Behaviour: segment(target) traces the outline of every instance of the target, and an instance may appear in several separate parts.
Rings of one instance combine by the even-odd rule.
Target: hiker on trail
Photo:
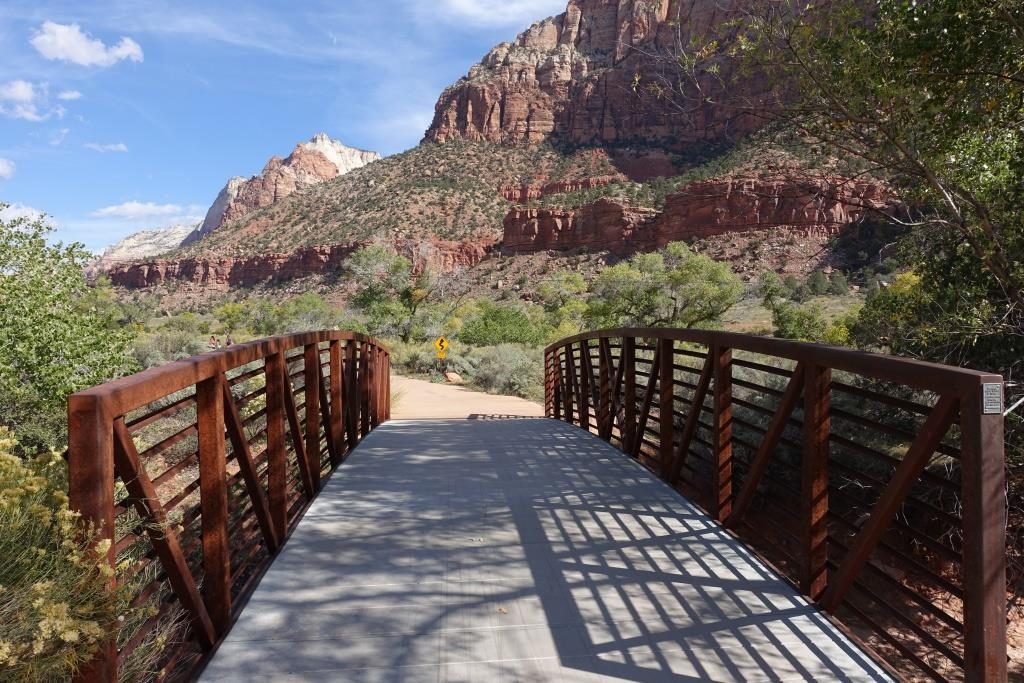
[[[211,335],[208,343],[208,347],[211,351],[217,349],[220,345],[218,341],[215,336]]]
[[[230,332],[226,337],[225,342],[225,346],[228,347],[232,346],[234,342],[230,334]]]

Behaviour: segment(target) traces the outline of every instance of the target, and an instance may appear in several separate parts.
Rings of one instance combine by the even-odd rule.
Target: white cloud
[[[455,22],[479,26],[525,28],[537,21],[565,11],[566,0],[432,0],[426,3],[417,2],[435,16]]]
[[[103,218],[116,218],[130,220],[138,220],[172,216],[180,216],[188,212],[189,207],[185,207],[175,204],[158,204],[151,202],[128,201],[122,204],[105,207],[92,212],[92,216]]]
[[[123,143],[102,144],[93,142],[88,142],[84,144],[85,148],[102,153],[111,152],[116,152],[121,153],[128,152],[128,147]]]
[[[0,158],[0,179],[10,179],[14,174],[16,169],[16,165],[8,159]]]
[[[53,132],[50,137],[49,144],[52,146],[59,146],[63,143],[70,131],[68,128],[62,128]]]
[[[32,38],[30,42],[43,57],[50,60],[60,60],[83,66],[92,66],[109,67],[122,60],[137,62],[143,62],[143,52],[139,44],[127,37],[122,37],[118,43],[109,47],[100,40],[93,38],[83,31],[78,24],[62,24],[46,21]]]
[[[9,118],[38,122],[46,120],[52,117],[62,118],[67,111],[61,106],[47,108],[49,99],[49,92],[48,87],[45,83],[37,84],[22,80],[15,80],[0,84],[0,114]]]
[[[48,223],[53,224],[52,219],[49,219],[44,212],[33,207],[18,203],[14,203],[0,209],[0,220],[9,222],[14,220],[24,218],[31,219],[46,219]]]
[[[76,90],[67,90],[59,93],[57,97],[61,100],[66,101],[71,101],[80,99],[82,97],[82,93]]]
[[[11,102],[27,104],[32,102],[36,99],[38,92],[35,85],[27,81],[21,80],[16,80],[0,85],[0,100],[5,100]]]

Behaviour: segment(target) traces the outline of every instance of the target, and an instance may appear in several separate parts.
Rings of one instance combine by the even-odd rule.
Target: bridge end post
[[[113,419],[104,400],[94,396],[72,395],[68,402],[69,448],[68,463],[69,507],[80,514],[81,520],[92,528],[97,543],[107,544],[105,561],[113,568],[117,565],[114,547],[114,488],[115,484]],[[74,680],[79,683],[115,683],[118,679],[118,657],[116,639],[112,637],[100,644],[95,655],[76,675]],[[116,578],[112,575],[110,580],[111,590],[116,586]]]
[[[966,681],[1007,681],[1006,584],[1006,488],[1004,450],[1004,426],[1001,376],[994,375],[983,379],[962,397],[960,407],[963,516],[962,587],[964,594],[964,657]]]

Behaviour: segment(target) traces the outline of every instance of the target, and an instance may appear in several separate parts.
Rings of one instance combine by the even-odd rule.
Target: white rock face
[[[208,211],[204,220],[199,229],[203,234],[214,229],[219,226],[228,207],[233,200],[237,197],[239,190],[246,179],[240,176],[235,176],[229,180],[225,186],[218,195],[214,203]]]
[[[326,133],[320,132],[314,136],[311,140],[300,145],[309,150],[318,152],[323,155],[337,167],[339,175],[343,175],[368,164],[381,159],[380,155],[375,152],[362,150],[348,146],[338,140],[330,138]]]
[[[130,235],[117,243],[105,249],[98,260],[92,264],[88,270],[90,274],[105,272],[114,266],[126,262],[157,257],[180,246],[185,238],[197,229],[197,225],[173,225],[167,227],[141,231]]]

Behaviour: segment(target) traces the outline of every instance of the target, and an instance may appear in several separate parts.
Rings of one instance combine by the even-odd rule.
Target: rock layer
[[[585,248],[595,251],[606,251],[620,256],[661,248],[673,241],[703,238],[726,233],[785,228],[811,235],[831,235],[854,223],[870,208],[881,208],[890,200],[883,186],[868,182],[846,182],[829,178],[794,180],[779,178],[748,177],[720,179],[696,182],[669,196],[663,212],[626,206],[616,200],[604,199],[577,209],[515,207],[506,217],[503,226],[503,252],[518,253]]]
[[[155,260],[114,266],[108,273],[113,285],[131,289],[149,288],[175,282],[197,285],[205,288],[226,290],[235,287],[250,287],[258,284],[277,283],[300,277],[340,270],[348,257],[366,242],[313,247],[288,254],[267,254],[238,258],[193,258],[169,260]],[[390,244],[397,252],[409,256],[417,271],[428,266],[447,273],[476,265],[494,251],[497,245],[493,240],[480,239],[460,241],[431,240],[425,243],[420,241],[396,240]]]

